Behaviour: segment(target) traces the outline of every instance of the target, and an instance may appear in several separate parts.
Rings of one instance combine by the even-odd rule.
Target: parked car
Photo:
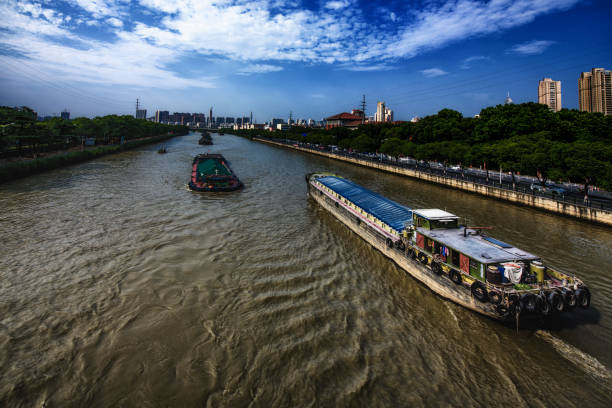
[[[529,186],[531,190],[543,193],[550,193],[553,195],[562,195],[566,193],[566,189],[563,188],[552,183],[546,183],[546,185],[543,185],[539,183],[533,183]]]

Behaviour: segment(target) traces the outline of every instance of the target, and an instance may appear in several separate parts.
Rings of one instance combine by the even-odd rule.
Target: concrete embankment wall
[[[480,184],[469,181],[454,179],[422,172],[416,170],[398,167],[391,165],[364,160],[357,158],[341,156],[325,152],[316,151],[298,146],[292,146],[264,139],[254,138],[253,140],[322,156],[380,170],[450,187],[522,205],[593,222],[612,226],[612,212],[570,203],[559,202],[551,199]]]

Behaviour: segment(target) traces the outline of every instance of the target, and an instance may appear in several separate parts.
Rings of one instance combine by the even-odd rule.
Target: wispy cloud
[[[473,63],[480,61],[489,60],[490,58],[486,56],[472,56],[463,60],[462,64],[461,64],[460,68],[466,70],[466,69],[470,69],[472,67]]]
[[[516,45],[509,49],[508,52],[516,53],[526,55],[535,55],[543,53],[546,49],[555,43],[554,41],[542,40],[534,40]]]
[[[487,2],[476,0],[449,1],[438,7],[430,7],[422,11],[416,12],[414,22],[402,28],[399,35],[399,40],[389,44],[388,51],[392,56],[403,57],[412,57],[422,52],[441,47],[463,39],[495,33],[531,22],[538,16],[552,12],[567,9],[576,4],[579,0],[495,0]]]
[[[347,0],[334,0],[327,2],[324,6],[325,8],[335,10],[337,10],[342,9],[346,7],[351,3]]]
[[[449,73],[439,68],[428,68],[430,69],[425,69],[418,72],[422,73],[425,77],[429,78],[432,78],[445,75]]]
[[[364,64],[356,63],[354,64],[343,64],[339,66],[339,69],[351,71],[361,72],[380,71],[387,71],[395,69],[395,67],[391,65],[387,64]]]
[[[283,67],[279,66],[264,64],[252,64],[254,65],[249,65],[242,68],[237,71],[238,74],[243,75],[260,74],[264,73],[275,72],[283,70]]]
[[[319,3],[318,8],[302,8],[301,3],[276,0],[220,0],[216,1],[184,0],[138,0],[139,15],[150,14],[152,19],[140,20],[129,12],[132,3],[126,0],[66,0],[72,7],[59,6],[60,2],[24,0],[0,0],[0,47],[21,50],[21,56],[4,54],[5,61],[21,58],[52,73],[66,77],[75,75],[75,80],[153,86],[213,86],[206,78],[193,79],[170,67],[186,56],[217,57],[250,65],[239,71],[241,75],[280,71],[284,63],[297,61],[313,64],[335,64],[341,69],[357,71],[380,71],[393,69],[392,63],[469,38],[495,33],[531,22],[538,16],[572,7],[580,0],[446,0],[410,13],[410,17],[389,11],[389,17],[376,26],[355,0],[332,0]],[[516,46],[512,51],[525,54],[535,53],[546,48],[551,43],[539,41]],[[433,77],[447,74],[438,67],[421,71],[426,76]],[[96,34],[85,35],[80,24],[94,24]]]

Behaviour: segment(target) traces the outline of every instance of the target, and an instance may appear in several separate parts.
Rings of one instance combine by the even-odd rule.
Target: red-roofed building
[[[336,127],[346,127],[351,129],[355,129],[363,123],[363,116],[360,111],[354,110],[353,113],[344,112],[336,115],[331,116],[325,119],[326,123],[326,129],[330,129]]]

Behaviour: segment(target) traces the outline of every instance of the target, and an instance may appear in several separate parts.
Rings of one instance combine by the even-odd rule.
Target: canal
[[[168,153],[162,156],[153,145],[0,185],[0,406],[20,407],[201,406],[519,406],[608,406],[612,390],[612,273],[612,229],[557,216],[331,160],[233,137],[213,135],[214,146],[198,146],[198,133],[168,140]],[[324,170],[335,172],[412,208],[440,208],[468,218],[471,224],[494,227],[491,235],[538,254],[553,265],[581,276],[593,291],[592,309],[574,311],[541,324],[525,323],[520,330],[476,314],[434,295],[306,197],[305,173]],[[206,151],[223,153],[246,186],[242,192],[203,194],[186,189],[193,155]]]

